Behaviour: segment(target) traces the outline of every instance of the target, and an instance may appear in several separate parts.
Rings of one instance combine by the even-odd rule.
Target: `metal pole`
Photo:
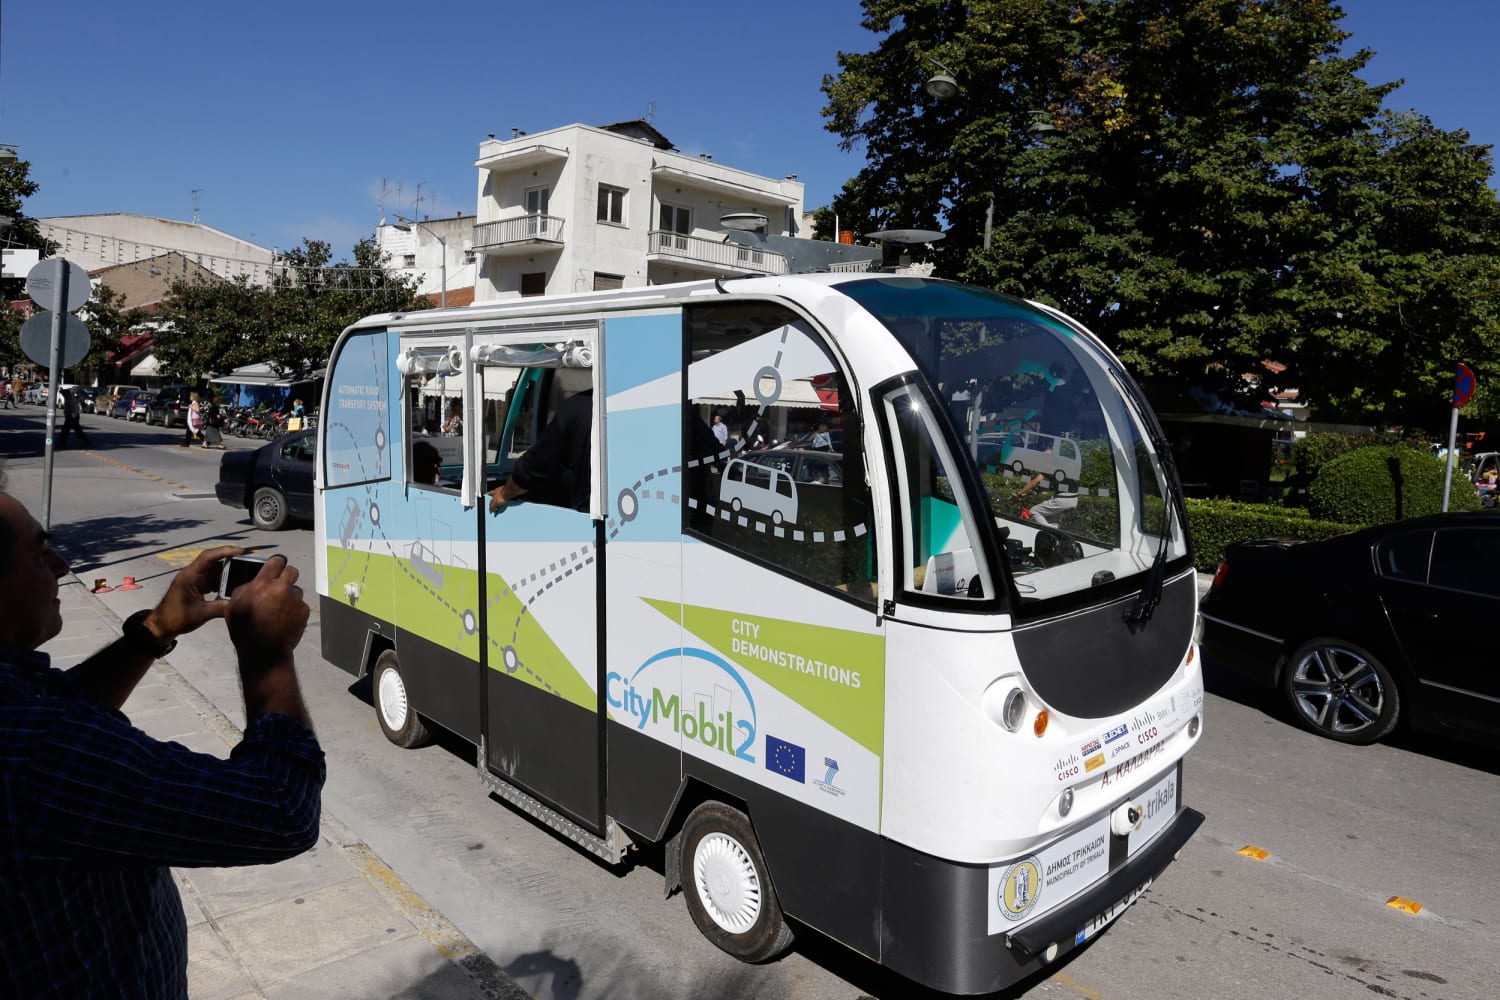
[[[69,272],[71,268],[65,263],[59,270],[60,276],[54,288],[51,322],[51,343],[48,400],[44,452],[44,465],[43,528],[50,531],[54,452],[59,380],[62,364]]]
[[[1456,429],[1458,418],[1458,406],[1453,406],[1448,443],[1447,462],[1441,510],[1446,513],[1449,508],[1450,493],[1454,464],[1456,440]]]
[[[994,201],[992,196],[989,201],[986,214],[983,238],[983,247],[987,250],[991,248],[994,205]]]
[[[441,255],[440,274],[441,285],[440,288],[440,306],[446,309],[446,241],[431,230],[429,228],[429,232],[439,242]]]

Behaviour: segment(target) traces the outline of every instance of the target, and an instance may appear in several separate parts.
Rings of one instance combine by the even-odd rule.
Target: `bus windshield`
[[[1187,554],[1187,537],[1176,511],[1175,485],[1148,431],[1149,416],[1138,409],[1139,393],[1115,359],[1086,331],[1037,306],[984,289],[921,278],[886,276],[839,285],[841,290],[884,324],[909,352],[941,406],[937,418],[949,421],[963,453],[948,460],[970,462],[984,491],[982,503],[996,522],[1016,591],[1022,603],[1075,593],[1147,572],[1158,560],[1170,565]],[[938,459],[917,478],[934,484],[933,497],[957,502],[951,470]],[[961,566],[978,562],[976,553],[910,552],[908,564],[957,557]],[[952,533],[912,531],[912,537],[952,537]],[[925,510],[943,506],[924,497]]]

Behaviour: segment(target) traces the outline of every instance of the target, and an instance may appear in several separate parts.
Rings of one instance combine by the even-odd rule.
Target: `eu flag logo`
[[[782,740],[767,734],[766,739],[766,768],[800,783],[805,783],[805,750],[802,746]]]

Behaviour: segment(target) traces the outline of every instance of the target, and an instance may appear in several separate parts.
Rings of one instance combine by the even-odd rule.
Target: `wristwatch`
[[[164,657],[174,650],[178,642],[174,639],[163,644],[145,627],[144,622],[151,612],[147,609],[135,612],[123,621],[122,638],[139,652],[157,659]]]

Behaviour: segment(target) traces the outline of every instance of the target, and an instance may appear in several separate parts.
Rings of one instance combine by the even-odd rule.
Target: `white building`
[[[382,219],[376,234],[377,247],[386,257],[385,267],[390,273],[415,279],[418,292],[431,296],[435,303],[440,303],[446,290],[446,301],[449,306],[469,305],[473,300],[479,261],[473,247],[475,217],[460,214],[453,217],[434,219],[424,217],[420,220]]]
[[[274,251],[196,222],[185,222],[126,213],[105,213],[41,218],[36,220],[41,236],[58,244],[58,255],[76,263],[91,273],[105,268],[166,258],[174,253],[181,264],[205,270],[227,280],[245,274],[253,284],[268,283]]]
[[[489,137],[479,147],[477,216],[472,235],[472,249],[478,256],[475,300],[676,282],[718,276],[785,273],[787,259],[774,251],[727,242],[723,216],[763,217],[770,235],[802,236],[803,186],[794,175],[781,179],[766,178],[714,162],[709,156],[684,155],[646,121],[633,121],[598,127],[574,124],[534,134],[516,133],[508,141]]]

